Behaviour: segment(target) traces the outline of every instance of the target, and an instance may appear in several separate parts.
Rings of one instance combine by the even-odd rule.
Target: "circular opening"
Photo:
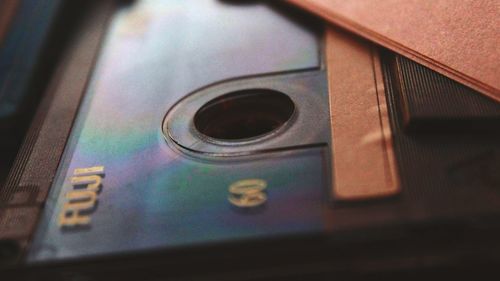
[[[212,138],[223,140],[239,140],[257,137],[265,134],[277,129],[289,120],[294,111],[295,107],[292,101],[287,95],[273,90],[263,89],[251,89],[233,92],[219,97],[207,103],[198,110],[194,117],[194,124],[197,130],[201,133]]]

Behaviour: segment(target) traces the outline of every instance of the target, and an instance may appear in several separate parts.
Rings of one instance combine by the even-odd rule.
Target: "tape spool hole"
[[[255,138],[269,133],[283,126],[292,116],[295,110],[295,106],[292,100],[286,95],[278,91],[267,89],[249,89],[232,92],[214,99],[202,106],[194,116],[194,126],[200,133],[209,137],[220,140],[235,141]]]

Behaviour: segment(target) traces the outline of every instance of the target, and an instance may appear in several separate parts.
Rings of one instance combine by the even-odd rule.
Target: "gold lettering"
[[[67,226],[86,225],[90,223],[90,216],[84,213],[91,211],[95,207],[97,199],[97,195],[94,191],[86,190],[74,190],[65,195],[68,200],[63,206],[63,209],[59,217],[59,226]]]
[[[98,175],[103,175],[104,173],[104,166],[93,166],[95,167],[83,168],[78,168],[74,170],[74,175],[87,175],[91,174]]]
[[[87,185],[86,189],[98,192],[102,181],[101,177],[97,175],[89,175],[85,176],[71,177],[71,184],[76,187],[76,186]]]
[[[73,190],[69,191],[65,196],[67,201],[63,206],[58,219],[58,223],[60,227],[67,227],[82,226],[90,224],[91,219],[90,214],[95,208],[97,204],[97,194],[99,193],[102,182],[102,177],[104,177],[104,166],[97,166],[93,167],[74,169],[74,176],[70,181],[73,186]]]
[[[234,205],[238,207],[242,207],[246,208],[251,207],[255,207],[261,205],[267,201],[267,196],[264,192],[267,186],[266,180],[258,179],[245,179],[236,182],[230,185],[229,190],[230,195],[228,197],[229,202]]]

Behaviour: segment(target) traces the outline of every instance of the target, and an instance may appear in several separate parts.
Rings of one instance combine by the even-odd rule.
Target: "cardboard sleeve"
[[[314,13],[336,25],[355,33],[411,59],[463,84],[470,87],[500,103],[500,2],[495,0],[351,0],[288,0],[288,1]]]

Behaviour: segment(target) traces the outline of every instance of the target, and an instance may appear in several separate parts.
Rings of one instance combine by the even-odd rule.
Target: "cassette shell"
[[[326,144],[330,141],[328,105],[327,89],[325,74],[320,70],[280,74],[262,77],[246,78],[216,84],[195,92],[178,102],[167,114],[163,123],[163,133],[167,142],[171,142],[186,152],[212,156],[237,156],[255,154],[269,151],[282,150],[310,145]],[[195,125],[196,115],[206,104],[229,95],[241,93],[243,91],[260,91],[268,93],[280,93],[288,98],[293,103],[294,108],[289,117],[277,128],[256,136],[242,139],[219,139],[210,137],[200,132]],[[280,101],[288,108],[286,97]],[[260,114],[257,107],[254,114]]]

